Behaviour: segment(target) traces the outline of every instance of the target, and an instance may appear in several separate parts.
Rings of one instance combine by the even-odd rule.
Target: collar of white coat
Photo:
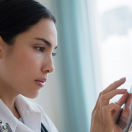
[[[35,132],[40,132],[41,130],[41,112],[38,112],[33,109],[31,103],[30,105],[28,101],[26,101],[26,100],[22,95],[18,95],[16,99],[15,100],[15,105],[19,113],[23,119],[25,125]],[[3,123],[8,123],[12,129],[13,131],[14,132],[15,132],[15,130],[17,126],[19,120],[15,117],[9,109],[3,102],[0,98],[0,119],[1,119]]]

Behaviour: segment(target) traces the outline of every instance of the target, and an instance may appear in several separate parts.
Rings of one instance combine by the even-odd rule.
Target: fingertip
[[[125,96],[126,98],[129,94],[127,90],[122,96],[123,98]]]
[[[124,94],[126,95],[127,94],[129,94],[128,91]]]
[[[132,93],[129,93],[130,98],[132,99]]]
[[[130,94],[131,97],[132,95],[132,93],[128,93]]]
[[[124,83],[126,81],[126,77],[124,77],[118,80],[122,83]]]
[[[128,91],[125,91],[127,92],[123,94],[121,98],[125,98],[126,99],[129,95]]]

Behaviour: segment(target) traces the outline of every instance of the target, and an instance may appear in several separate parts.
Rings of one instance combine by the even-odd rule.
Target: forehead
[[[32,26],[28,31],[23,33],[19,35],[19,40],[23,40],[27,41],[26,40],[28,41],[35,40],[34,38],[42,38],[46,40],[51,43],[53,47],[56,47],[57,45],[57,31],[55,25],[53,21],[49,19],[41,19],[38,23]]]

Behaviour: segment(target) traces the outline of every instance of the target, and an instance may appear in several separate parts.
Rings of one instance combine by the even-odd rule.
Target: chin
[[[22,95],[28,98],[34,99],[35,98],[39,95],[39,92],[33,92],[35,93],[31,93],[24,95]]]

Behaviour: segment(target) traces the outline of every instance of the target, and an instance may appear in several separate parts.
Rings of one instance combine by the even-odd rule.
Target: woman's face
[[[48,73],[50,73],[54,71],[54,67],[52,57],[54,54],[54,50],[57,46],[57,33],[55,25],[53,21],[48,19],[43,19],[35,25],[29,30],[17,36],[14,45],[13,50],[10,55],[7,56],[9,48],[9,46],[4,46],[7,45],[1,46],[0,47],[1,52],[0,65],[0,88],[6,89],[12,93],[21,94],[27,97],[32,98],[36,98],[39,93],[40,88],[43,88],[37,84],[35,80],[41,80],[45,78],[47,78]]]

